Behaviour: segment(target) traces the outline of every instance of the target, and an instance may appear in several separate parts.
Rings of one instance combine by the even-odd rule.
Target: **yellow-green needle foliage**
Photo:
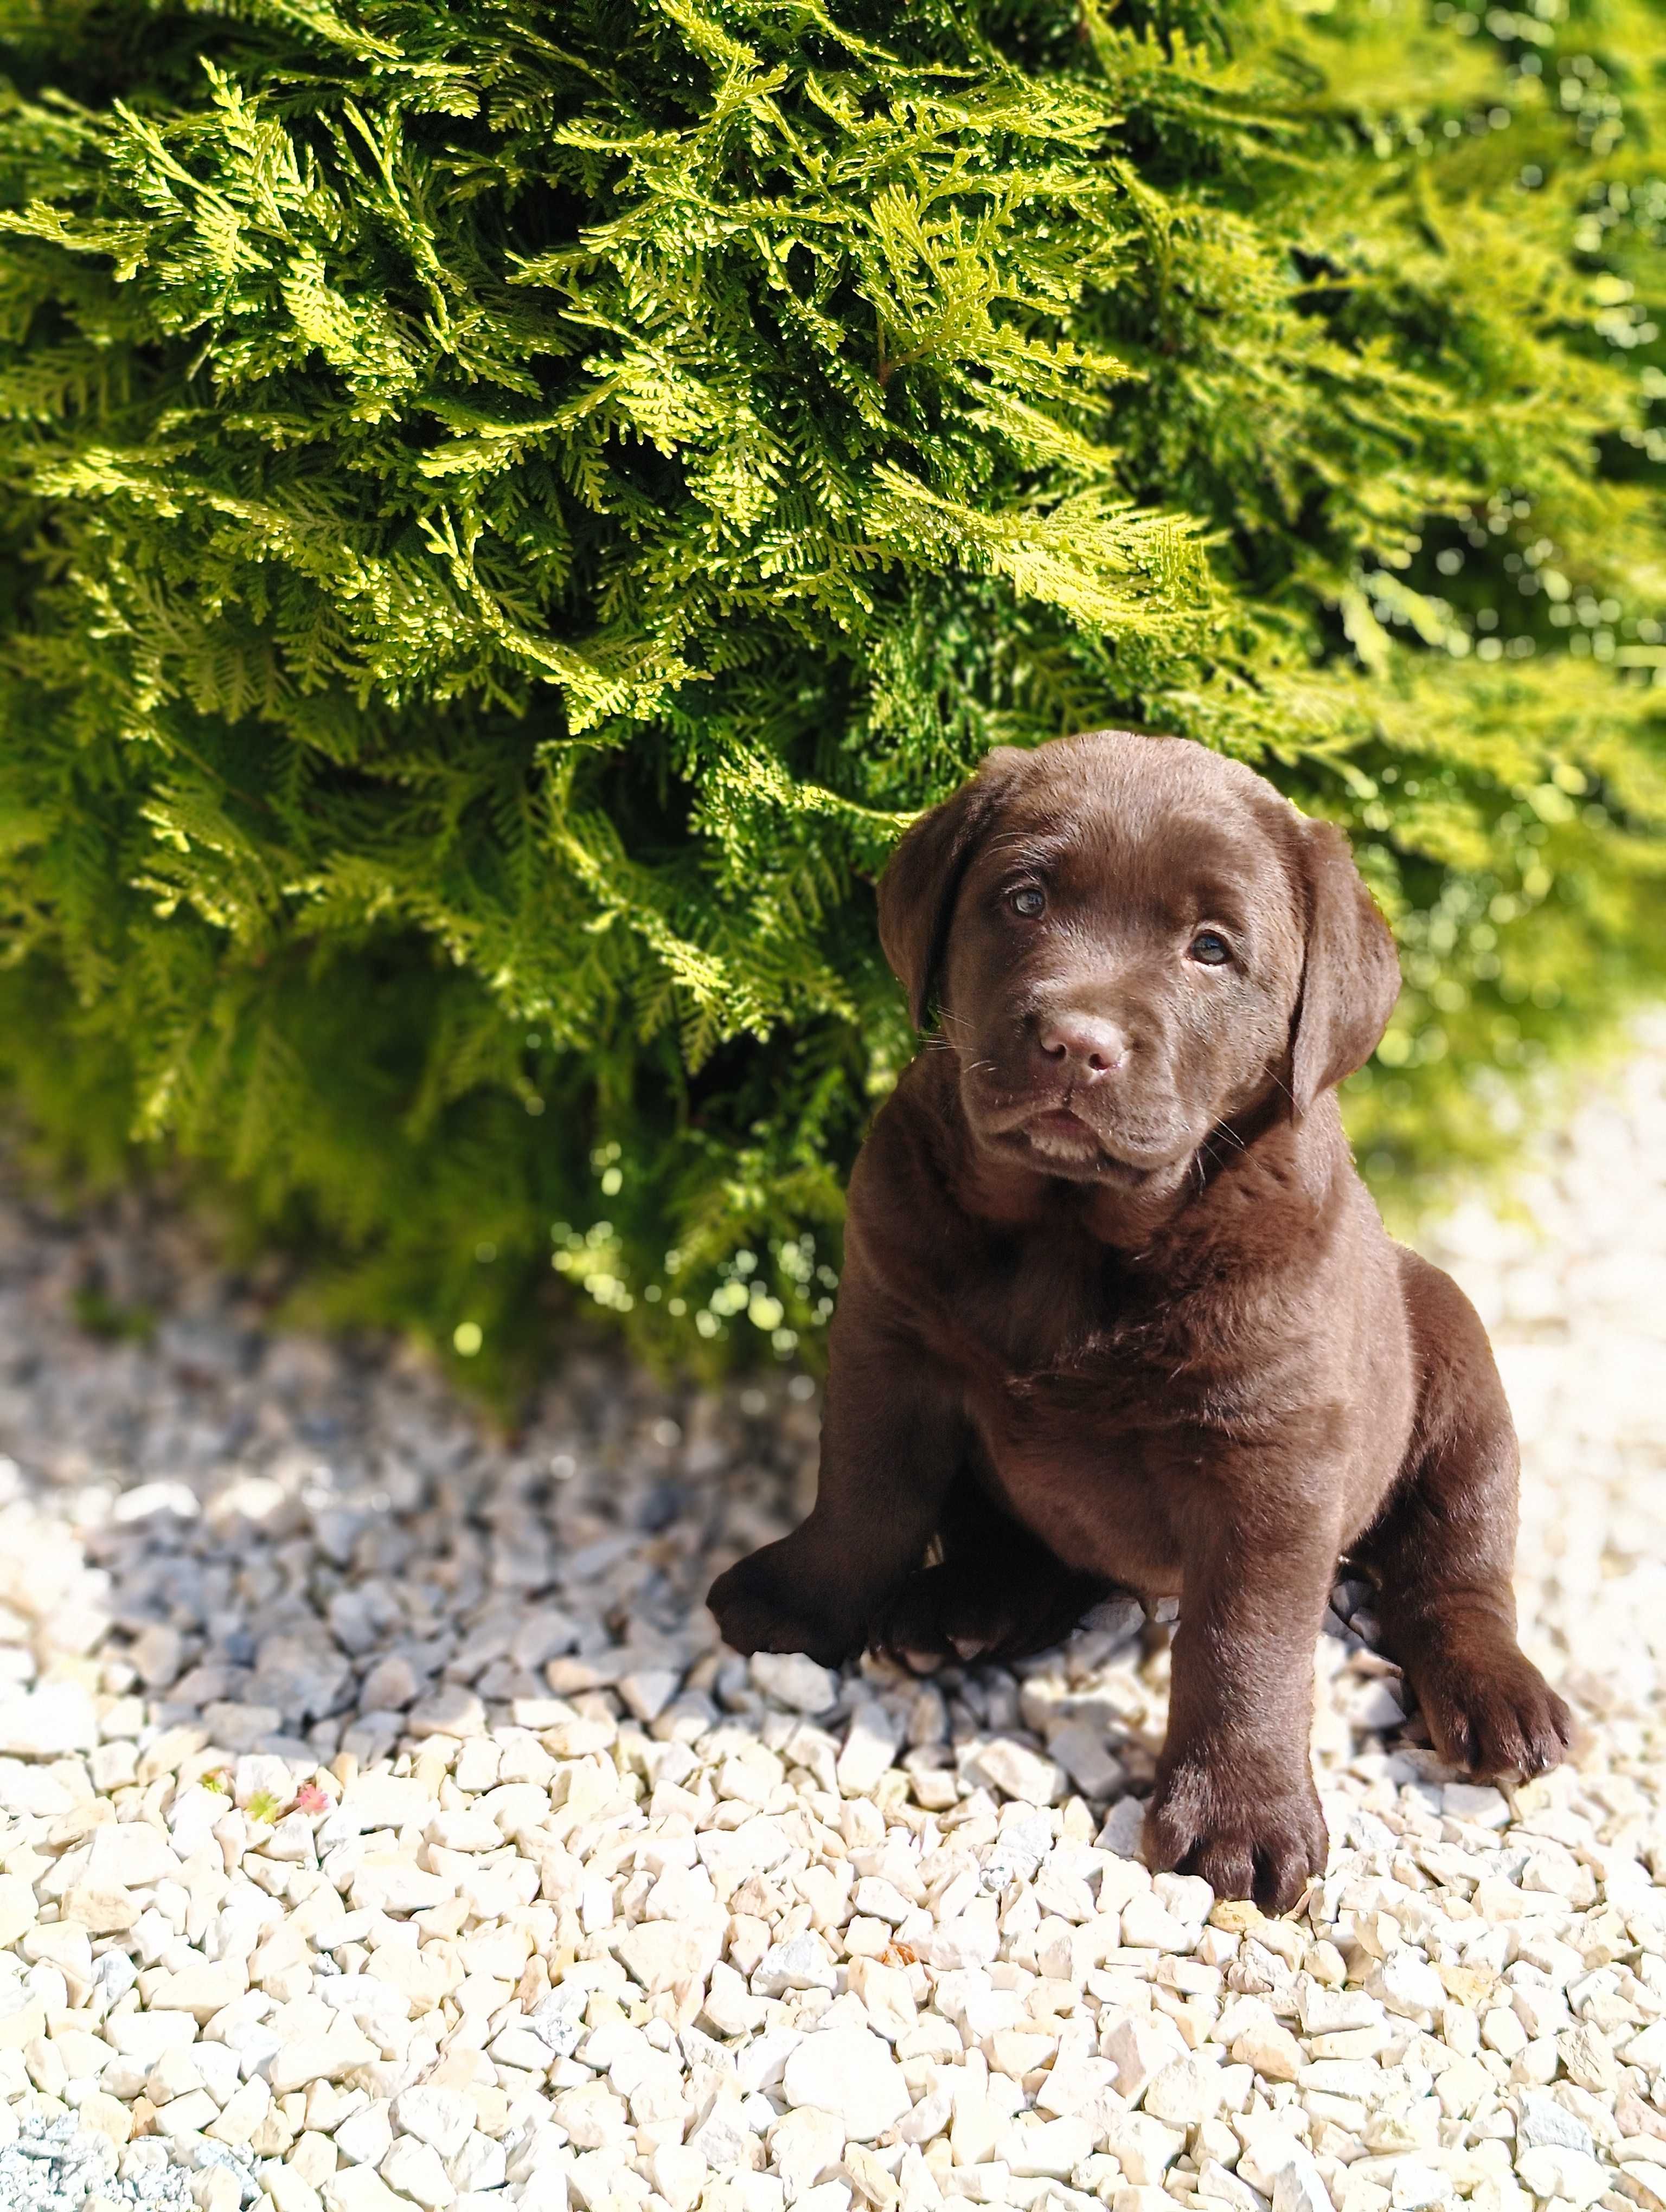
[[[415,1324],[500,1375],[562,1304],[693,1355],[812,1353],[836,1275],[841,1182],[868,1115],[913,1046],[874,937],[871,882],[903,826],[999,743],[1115,723],[1184,732],[1256,761],[1304,806],[1343,820],[1402,942],[1408,988],[1390,1036],[1349,1100],[1368,1170],[1393,1187],[1497,1148],[1511,1081],[1663,980],[1666,160],[1662,15],[1651,0],[1537,0],[1481,14],[1433,0],[0,0],[6,86],[0,110],[0,1068],[59,1156],[106,1174],[148,1146],[269,1237],[308,1249],[334,1314]]]

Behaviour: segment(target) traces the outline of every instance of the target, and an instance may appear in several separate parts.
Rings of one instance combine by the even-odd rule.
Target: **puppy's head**
[[[879,887],[881,942],[921,1028],[937,1003],[945,1041],[958,1055],[967,1121],[981,1145],[1048,1176],[1160,1187],[1177,1184],[1213,1129],[1280,1093],[1298,1117],[1376,1048],[1400,988],[1395,947],[1336,829],[1304,817],[1252,770],[1189,741],[1104,732],[991,755],[972,781],[914,826],[897,850]]]

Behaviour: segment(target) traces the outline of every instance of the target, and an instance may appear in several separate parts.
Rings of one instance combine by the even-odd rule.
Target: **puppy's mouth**
[[[1167,1155],[1110,1139],[1068,1105],[1030,1111],[987,1132],[1006,1152],[1018,1155],[1040,1171],[1076,1179],[1110,1180],[1134,1185],[1142,1184],[1169,1164]]]
[[[1069,1109],[1061,1107],[1040,1113],[1023,1124],[1014,1133],[1020,1135],[1035,1151],[1074,1157],[1087,1154],[1097,1154],[1104,1149],[1097,1134],[1082,1117]]]
[[[1068,1081],[1037,1085],[1010,1079],[993,1059],[964,1071],[961,1094],[972,1132],[979,1142],[1009,1160],[1044,1176],[1141,1188],[1168,1179],[1189,1151],[1186,1127],[1175,1117],[1131,1112],[1135,1102]]]

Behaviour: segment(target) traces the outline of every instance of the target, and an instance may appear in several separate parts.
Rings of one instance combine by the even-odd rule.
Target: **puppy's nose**
[[[1117,1069],[1128,1055],[1128,1042],[1122,1032],[1112,1024],[1087,1015],[1067,1013],[1055,1017],[1043,1026],[1039,1041],[1043,1054],[1091,1079],[1105,1075]]]

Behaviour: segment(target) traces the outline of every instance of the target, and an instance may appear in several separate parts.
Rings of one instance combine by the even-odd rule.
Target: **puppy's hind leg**
[[[1068,1569],[1037,1537],[1000,1508],[968,1464],[959,1472],[945,1502],[939,1536],[940,1560],[914,1573],[881,1611],[870,1631],[871,1648],[914,1673],[928,1673],[945,1662],[1010,1661],[1061,1642],[1111,1588],[1097,1577]]]
[[[1484,1328],[1473,1308],[1450,1278],[1414,1254],[1403,1252],[1400,1260],[1421,1391],[1409,1462],[1376,1525],[1349,1550],[1375,1583],[1386,1649],[1401,1665],[1443,1759],[1482,1778],[1532,1776],[1560,1763],[1572,1737],[1572,1716],[1517,1646],[1511,1577],[1517,1517],[1518,1450],[1513,1425]]]

